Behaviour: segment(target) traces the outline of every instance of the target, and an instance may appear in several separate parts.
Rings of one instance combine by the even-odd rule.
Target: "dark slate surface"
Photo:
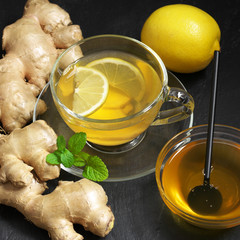
[[[89,37],[97,34],[112,33],[125,35],[139,39],[142,26],[147,17],[156,9],[167,4],[178,3],[185,3],[194,5],[206,11],[216,19],[220,26],[222,34],[222,39],[221,43],[222,49],[220,64],[218,101],[216,122],[240,128],[240,84],[239,69],[240,63],[239,59],[240,53],[240,0],[223,1],[195,0],[182,0],[178,1],[170,0],[122,0],[118,1],[106,0],[53,0],[69,12],[74,23],[81,25],[84,37]],[[116,217],[115,227],[105,240],[170,240],[174,239],[217,240],[234,240],[240,238],[240,226],[232,229],[217,231],[210,231],[197,228],[190,225],[171,214],[162,201],[158,192],[154,174],[134,180],[125,182],[107,183],[101,183],[109,197],[109,202]],[[25,219],[23,215],[12,208],[0,205],[0,240],[45,240],[49,238],[47,232],[36,227]],[[212,72],[210,64],[205,70],[192,74],[176,74],[194,98],[196,105],[194,115],[194,125],[207,123],[207,119],[209,99],[209,90]],[[21,16],[25,0],[1,0],[0,15],[0,32],[7,25],[17,20]],[[102,239],[84,231],[82,227],[76,226],[76,230],[89,240]],[[62,172],[60,178],[64,180],[78,180],[78,178]],[[55,185],[57,181],[51,181],[50,187]]]

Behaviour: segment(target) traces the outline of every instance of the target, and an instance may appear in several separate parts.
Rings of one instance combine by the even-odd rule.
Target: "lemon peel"
[[[102,106],[106,99],[108,94],[109,86],[108,81],[105,75],[98,71],[87,67],[77,67],[75,72],[74,79],[75,89],[73,97],[73,112],[74,112],[83,116],[86,116],[92,113]]]
[[[145,93],[145,81],[139,69],[132,64],[126,61],[119,58],[113,57],[106,57],[96,60],[95,60],[86,65],[88,67],[93,68],[101,72],[106,76],[108,80],[110,85],[123,91],[123,92],[137,101],[140,101],[143,97]]]
[[[160,56],[169,71],[170,70],[182,73],[190,73],[199,71],[207,67],[213,58],[215,50],[220,50],[220,41],[221,33],[218,25],[214,18],[204,11],[196,7],[185,4],[171,4],[160,8],[153,12],[144,23],[141,33],[141,41],[149,46]]]

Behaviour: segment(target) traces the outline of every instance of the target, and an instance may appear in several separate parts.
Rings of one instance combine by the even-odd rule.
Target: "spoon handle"
[[[210,100],[209,116],[208,123],[208,131],[207,135],[206,152],[205,160],[204,175],[204,183],[209,185],[210,179],[211,166],[212,154],[213,141],[214,129],[215,116],[216,108],[217,88],[217,87],[219,59],[220,52],[215,50],[214,55],[214,68],[212,86]]]

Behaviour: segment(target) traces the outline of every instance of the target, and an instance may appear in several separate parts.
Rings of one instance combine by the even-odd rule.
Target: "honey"
[[[206,145],[206,141],[201,139],[202,140],[193,141],[186,144],[171,155],[165,164],[164,169],[160,172],[161,181],[156,181],[162,184],[161,188],[165,191],[161,193],[163,198],[170,209],[174,212],[181,211],[193,216],[209,220],[220,220],[233,219],[239,217],[240,209],[240,147],[238,144],[225,140],[214,140],[213,146],[212,165],[210,180],[210,183],[219,190],[222,196],[222,204],[220,209],[216,212],[207,216],[196,213],[189,207],[187,200],[189,192],[196,186],[203,184],[203,177]],[[156,168],[160,169],[161,161],[158,161]]]

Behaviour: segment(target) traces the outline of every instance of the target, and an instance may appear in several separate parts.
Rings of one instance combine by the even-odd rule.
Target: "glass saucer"
[[[127,152],[110,154],[98,151],[86,144],[83,150],[90,154],[99,156],[105,163],[109,171],[109,177],[105,182],[124,181],[134,179],[145,176],[154,172],[157,158],[159,153],[168,140],[183,130],[192,127],[193,121],[193,114],[188,118],[180,122],[159,126],[150,126],[145,133],[145,136],[139,145]],[[43,90],[44,94],[40,94],[39,97],[45,101],[48,107],[47,111],[42,115],[37,117],[37,119],[43,119],[53,128],[57,135],[62,135],[67,139],[73,135],[74,133],[65,123],[60,116],[53,102],[48,83]],[[171,87],[177,87],[186,90],[184,86],[176,76],[170,72],[168,72],[168,85]],[[62,165],[61,168],[69,173],[82,178],[82,170],[76,167],[66,168]],[[35,107],[33,117],[33,121],[37,120],[35,112],[36,106]],[[38,100],[36,104],[38,104]]]

